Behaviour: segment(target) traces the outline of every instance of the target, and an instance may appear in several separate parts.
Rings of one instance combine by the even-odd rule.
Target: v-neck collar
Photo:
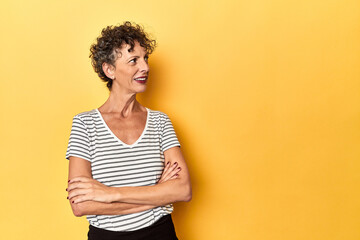
[[[116,136],[113,132],[108,126],[102,116],[102,115],[98,109],[97,107],[95,110],[98,114],[101,121],[105,127],[116,140],[123,145],[127,147],[132,148],[140,142],[144,135],[147,130],[150,116],[150,111],[149,109],[145,107],[147,111],[147,114],[146,123],[143,131],[139,138],[132,144],[129,144],[131,145],[125,143]]]

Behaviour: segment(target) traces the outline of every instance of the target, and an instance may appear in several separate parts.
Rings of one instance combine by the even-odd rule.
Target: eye
[[[132,62],[136,63],[137,59],[138,58],[133,58],[135,59],[132,59],[128,62]]]
[[[148,61],[149,57],[150,56],[145,56],[144,58],[146,62]]]

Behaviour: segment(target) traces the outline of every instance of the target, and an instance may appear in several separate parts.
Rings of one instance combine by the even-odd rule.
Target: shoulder
[[[168,117],[167,114],[161,111],[157,110],[153,110],[148,108],[148,109],[151,113],[151,115],[156,117],[160,117],[165,118],[163,117]]]
[[[73,116],[73,120],[79,120],[85,124],[91,122],[92,122],[97,118],[97,114],[96,109],[92,109],[92,110],[80,112]]]
[[[150,117],[152,121],[157,123],[162,124],[165,122],[169,121],[170,120],[168,115],[165,113],[161,111],[157,110],[153,110],[148,108],[148,109],[150,113]]]

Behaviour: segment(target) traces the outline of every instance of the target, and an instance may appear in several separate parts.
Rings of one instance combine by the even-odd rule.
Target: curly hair
[[[150,38],[140,25],[126,21],[122,25],[116,26],[108,26],[101,30],[101,35],[97,38],[95,43],[91,45],[90,49],[90,53],[91,63],[95,71],[102,80],[105,83],[109,90],[111,90],[113,80],[107,77],[103,71],[102,66],[104,62],[110,64],[114,66],[114,64],[117,58],[117,55],[123,44],[125,43],[130,45],[129,51],[133,50],[135,43],[135,41],[139,42],[140,46],[144,47],[147,53],[147,54],[151,54],[154,50],[156,46],[156,41]]]

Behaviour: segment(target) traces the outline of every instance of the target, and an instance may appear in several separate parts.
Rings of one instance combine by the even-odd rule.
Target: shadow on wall
[[[189,202],[182,202],[174,203],[174,210],[172,215],[177,235],[183,239],[193,239],[190,229],[193,227],[189,216],[194,215],[189,213],[195,210],[190,207],[195,206],[194,201],[196,201],[196,190],[199,176],[195,176],[194,168],[196,159],[193,158],[194,154],[190,154],[196,151],[196,149],[191,149],[192,145],[190,144],[185,144],[191,142],[192,136],[188,136],[183,133],[192,131],[182,131],[183,127],[181,124],[177,125],[176,115],[170,112],[165,112],[170,116],[175,129],[176,133],[181,145],[181,149],[189,169],[192,187],[192,200]],[[169,69],[169,64],[158,57],[153,57],[150,63],[149,81],[145,92],[139,95],[139,101],[143,105],[155,110],[160,110],[159,107],[162,106],[161,102],[166,100],[162,97],[167,88],[168,82],[172,80],[168,78],[167,69]],[[163,55],[162,59],[167,59]]]
[[[164,73],[169,66],[167,66],[166,62],[162,61],[159,57],[153,57],[149,65],[149,77],[146,90],[144,93],[138,94],[140,98],[142,105],[152,107],[157,111],[157,108],[164,99],[162,97],[167,88],[167,84],[169,80],[166,78]]]

